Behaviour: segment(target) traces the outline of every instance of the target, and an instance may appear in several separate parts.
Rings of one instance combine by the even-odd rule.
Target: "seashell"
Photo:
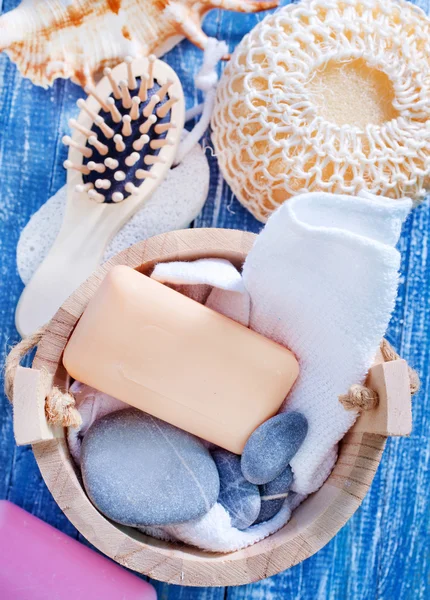
[[[296,194],[318,191],[355,195],[362,191],[395,199],[407,196],[416,201],[422,201],[430,186],[430,20],[421,9],[403,0],[394,2],[353,0],[304,0],[281,8],[261,21],[240,43],[226,68],[219,84],[212,120],[212,137],[222,173],[240,202],[263,223],[280,204]]]
[[[206,46],[207,38],[201,27],[201,21],[208,11],[215,8],[251,13],[277,7],[279,0],[256,1],[252,0],[149,0],[44,0],[23,0],[18,7],[0,17],[0,51],[6,51],[21,73],[35,84],[47,88],[57,78],[69,78],[82,86],[94,83],[101,75],[104,68],[117,66],[128,55],[139,57],[154,54],[161,56],[185,37],[202,49]]]

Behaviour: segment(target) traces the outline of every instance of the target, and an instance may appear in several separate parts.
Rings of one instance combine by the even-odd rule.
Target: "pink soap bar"
[[[150,584],[131,574],[123,568],[11,503],[7,501],[0,501],[0,598],[10,600],[82,600],[103,598],[103,600],[156,600],[156,592]]]

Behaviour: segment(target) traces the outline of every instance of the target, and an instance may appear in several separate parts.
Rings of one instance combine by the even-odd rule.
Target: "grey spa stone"
[[[276,478],[287,466],[302,444],[307,434],[308,426],[307,419],[299,412],[293,411],[279,414],[266,421],[253,432],[246,443],[242,456],[241,463],[242,472],[245,478],[252,483],[259,485],[264,484]]]
[[[231,517],[232,526],[242,530],[253,524],[260,512],[260,493],[257,486],[247,481],[243,476],[240,463],[240,457],[226,450],[219,449],[214,451],[212,455],[217,466],[220,479],[220,493],[218,501],[225,509]]]
[[[261,510],[255,523],[259,523],[269,519],[276,515],[282,507],[289,493],[293,480],[293,473],[291,467],[289,465],[277,478],[270,482],[261,486],[260,485],[261,503]]]
[[[81,468],[85,488],[94,505],[106,516],[116,522],[130,526],[163,525],[181,523],[202,516],[207,513],[216,502],[219,494],[219,477],[215,463],[209,452],[197,438],[169,424],[136,409],[125,409],[108,415],[94,423],[85,436],[82,445]]]

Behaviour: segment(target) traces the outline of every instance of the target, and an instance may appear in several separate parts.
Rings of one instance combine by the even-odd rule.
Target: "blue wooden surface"
[[[414,431],[409,439],[390,439],[375,481],[361,508],[337,536],[314,557],[279,575],[255,584],[237,588],[192,589],[155,583],[161,599],[219,600],[328,599],[368,600],[373,599],[422,599],[430,597],[430,569],[429,436],[430,414],[429,390],[430,290],[430,211],[428,201],[412,213],[405,226],[399,246],[402,254],[402,275],[397,304],[387,337],[407,360],[419,370],[423,387],[413,403]],[[77,113],[75,102],[82,94],[81,89],[68,81],[59,80],[47,91],[35,87],[21,76],[3,53],[0,60],[0,364],[9,347],[20,339],[14,327],[14,311],[22,286],[16,270],[15,250],[20,232],[30,217],[66,180],[62,164],[66,156],[60,137],[67,131],[67,119]],[[30,448],[16,448],[13,441],[10,405],[2,395],[0,417],[0,498],[7,498],[75,538],[82,539],[54,502],[41,477]],[[209,198],[195,226],[215,226],[259,231],[261,226],[238,203],[219,175],[215,159],[211,158],[211,182]],[[214,11],[206,18],[205,29],[208,34],[226,40],[232,49],[263,15],[243,15]],[[199,67],[203,55],[186,41],[169,53],[167,59],[182,79],[189,108],[199,100],[193,86],[193,77]],[[0,0],[0,10],[8,11],[18,4],[17,0]],[[429,13],[430,0],[422,0],[416,3]]]

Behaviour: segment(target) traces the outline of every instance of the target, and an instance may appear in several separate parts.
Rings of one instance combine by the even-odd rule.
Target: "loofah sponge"
[[[392,198],[410,197],[416,201],[421,200],[429,186],[430,162],[430,22],[422,11],[406,1],[368,0],[306,0],[296,5],[290,5],[265,18],[238,46],[220,82],[212,120],[213,140],[223,175],[240,201],[263,223],[273,210],[290,197],[298,193],[317,190],[346,194],[356,194],[362,189]]]

